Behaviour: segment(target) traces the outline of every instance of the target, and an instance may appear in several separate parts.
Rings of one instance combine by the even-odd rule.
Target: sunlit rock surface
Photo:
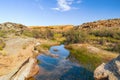
[[[94,72],[94,76],[96,80],[120,80],[120,54],[118,57],[109,62],[110,63],[104,64],[105,63],[102,64],[97,68],[96,69]]]

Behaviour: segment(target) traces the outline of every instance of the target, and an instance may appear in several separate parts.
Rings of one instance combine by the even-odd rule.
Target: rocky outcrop
[[[21,66],[18,67],[20,68],[17,68],[13,71],[8,74],[1,76],[0,75],[0,80],[24,80],[28,78],[32,77],[38,73],[39,69],[39,67],[37,63],[36,59],[32,58],[28,58],[28,60],[27,58]]]
[[[36,57],[34,57],[35,53],[34,55],[34,48],[36,40],[35,40],[31,38],[26,38],[28,39],[22,38],[16,38],[12,39],[8,39],[6,42],[6,45],[4,49],[2,50],[6,51],[6,55],[4,56],[5,55],[0,55],[0,80],[26,80],[26,78],[28,78],[32,77],[36,74],[38,73],[39,69],[39,67],[37,63]],[[26,46],[26,48],[22,48],[24,47],[25,44]]]
[[[14,35],[18,36],[22,34],[25,30],[29,30],[27,26],[20,24],[13,23],[9,22],[4,23],[0,24],[0,31],[5,35],[0,37],[4,37],[5,39],[6,35],[8,37],[9,36],[10,38],[10,35]]]
[[[78,26],[78,28],[87,29],[91,29],[92,27],[92,29],[96,28],[105,27],[119,27],[120,25],[120,19],[119,18],[117,19],[113,19],[105,20],[101,20],[92,22],[84,23],[83,24]]]
[[[94,72],[94,76],[96,80],[120,80],[120,54],[119,56],[108,63],[106,64],[104,63],[102,64],[97,68],[96,69]]]
[[[16,74],[11,77],[11,80],[24,80],[28,78],[32,77],[37,74],[39,70],[39,65],[38,67],[36,59],[32,58],[29,58],[27,62],[25,62]]]
[[[11,30],[20,31],[28,28],[26,27],[28,26],[21,25],[23,24],[18,24],[9,22],[5,22],[7,23],[0,24],[0,30]]]

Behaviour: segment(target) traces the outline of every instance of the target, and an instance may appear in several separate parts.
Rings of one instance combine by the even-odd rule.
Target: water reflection
[[[43,55],[43,54],[38,56],[38,60],[39,59],[41,63],[39,64],[40,68],[40,73],[36,76],[36,80],[93,80],[93,77],[91,77],[93,74],[78,64],[70,61],[69,59],[65,59],[69,56],[69,51],[64,48],[64,45],[59,45],[61,46],[54,46],[50,48],[50,51],[51,53],[59,55],[59,57],[58,58],[54,58],[49,56]]]

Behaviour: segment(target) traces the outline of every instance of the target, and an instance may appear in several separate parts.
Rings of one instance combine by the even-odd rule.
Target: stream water
[[[92,72],[91,72],[87,70],[79,64],[75,62],[70,61],[68,57],[69,55],[70,54],[68,50],[64,48],[64,45],[59,45],[61,46],[53,46],[50,48],[50,52],[53,54],[59,55],[59,56],[55,58],[48,56],[41,54],[43,55],[40,55],[37,57],[40,62],[39,67],[40,65],[40,72],[36,77],[35,76],[36,80],[93,80],[93,79],[92,75],[93,76]]]

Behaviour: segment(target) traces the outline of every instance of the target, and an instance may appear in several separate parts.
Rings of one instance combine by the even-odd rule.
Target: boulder
[[[33,58],[29,58],[21,65],[22,66],[18,68],[20,69],[17,69],[12,72],[11,72],[8,74],[1,76],[0,75],[0,80],[24,80],[28,78],[32,77],[38,73],[39,71],[39,67],[37,63],[37,60]]]
[[[32,77],[37,74],[39,70],[39,65],[38,67],[36,59],[32,58],[30,58],[28,62],[23,66],[22,67],[12,78],[11,80],[24,80],[28,78]]]
[[[101,64],[99,67],[98,66],[94,72],[94,76],[95,80],[120,80],[120,54],[118,57],[105,64],[106,63]]]

